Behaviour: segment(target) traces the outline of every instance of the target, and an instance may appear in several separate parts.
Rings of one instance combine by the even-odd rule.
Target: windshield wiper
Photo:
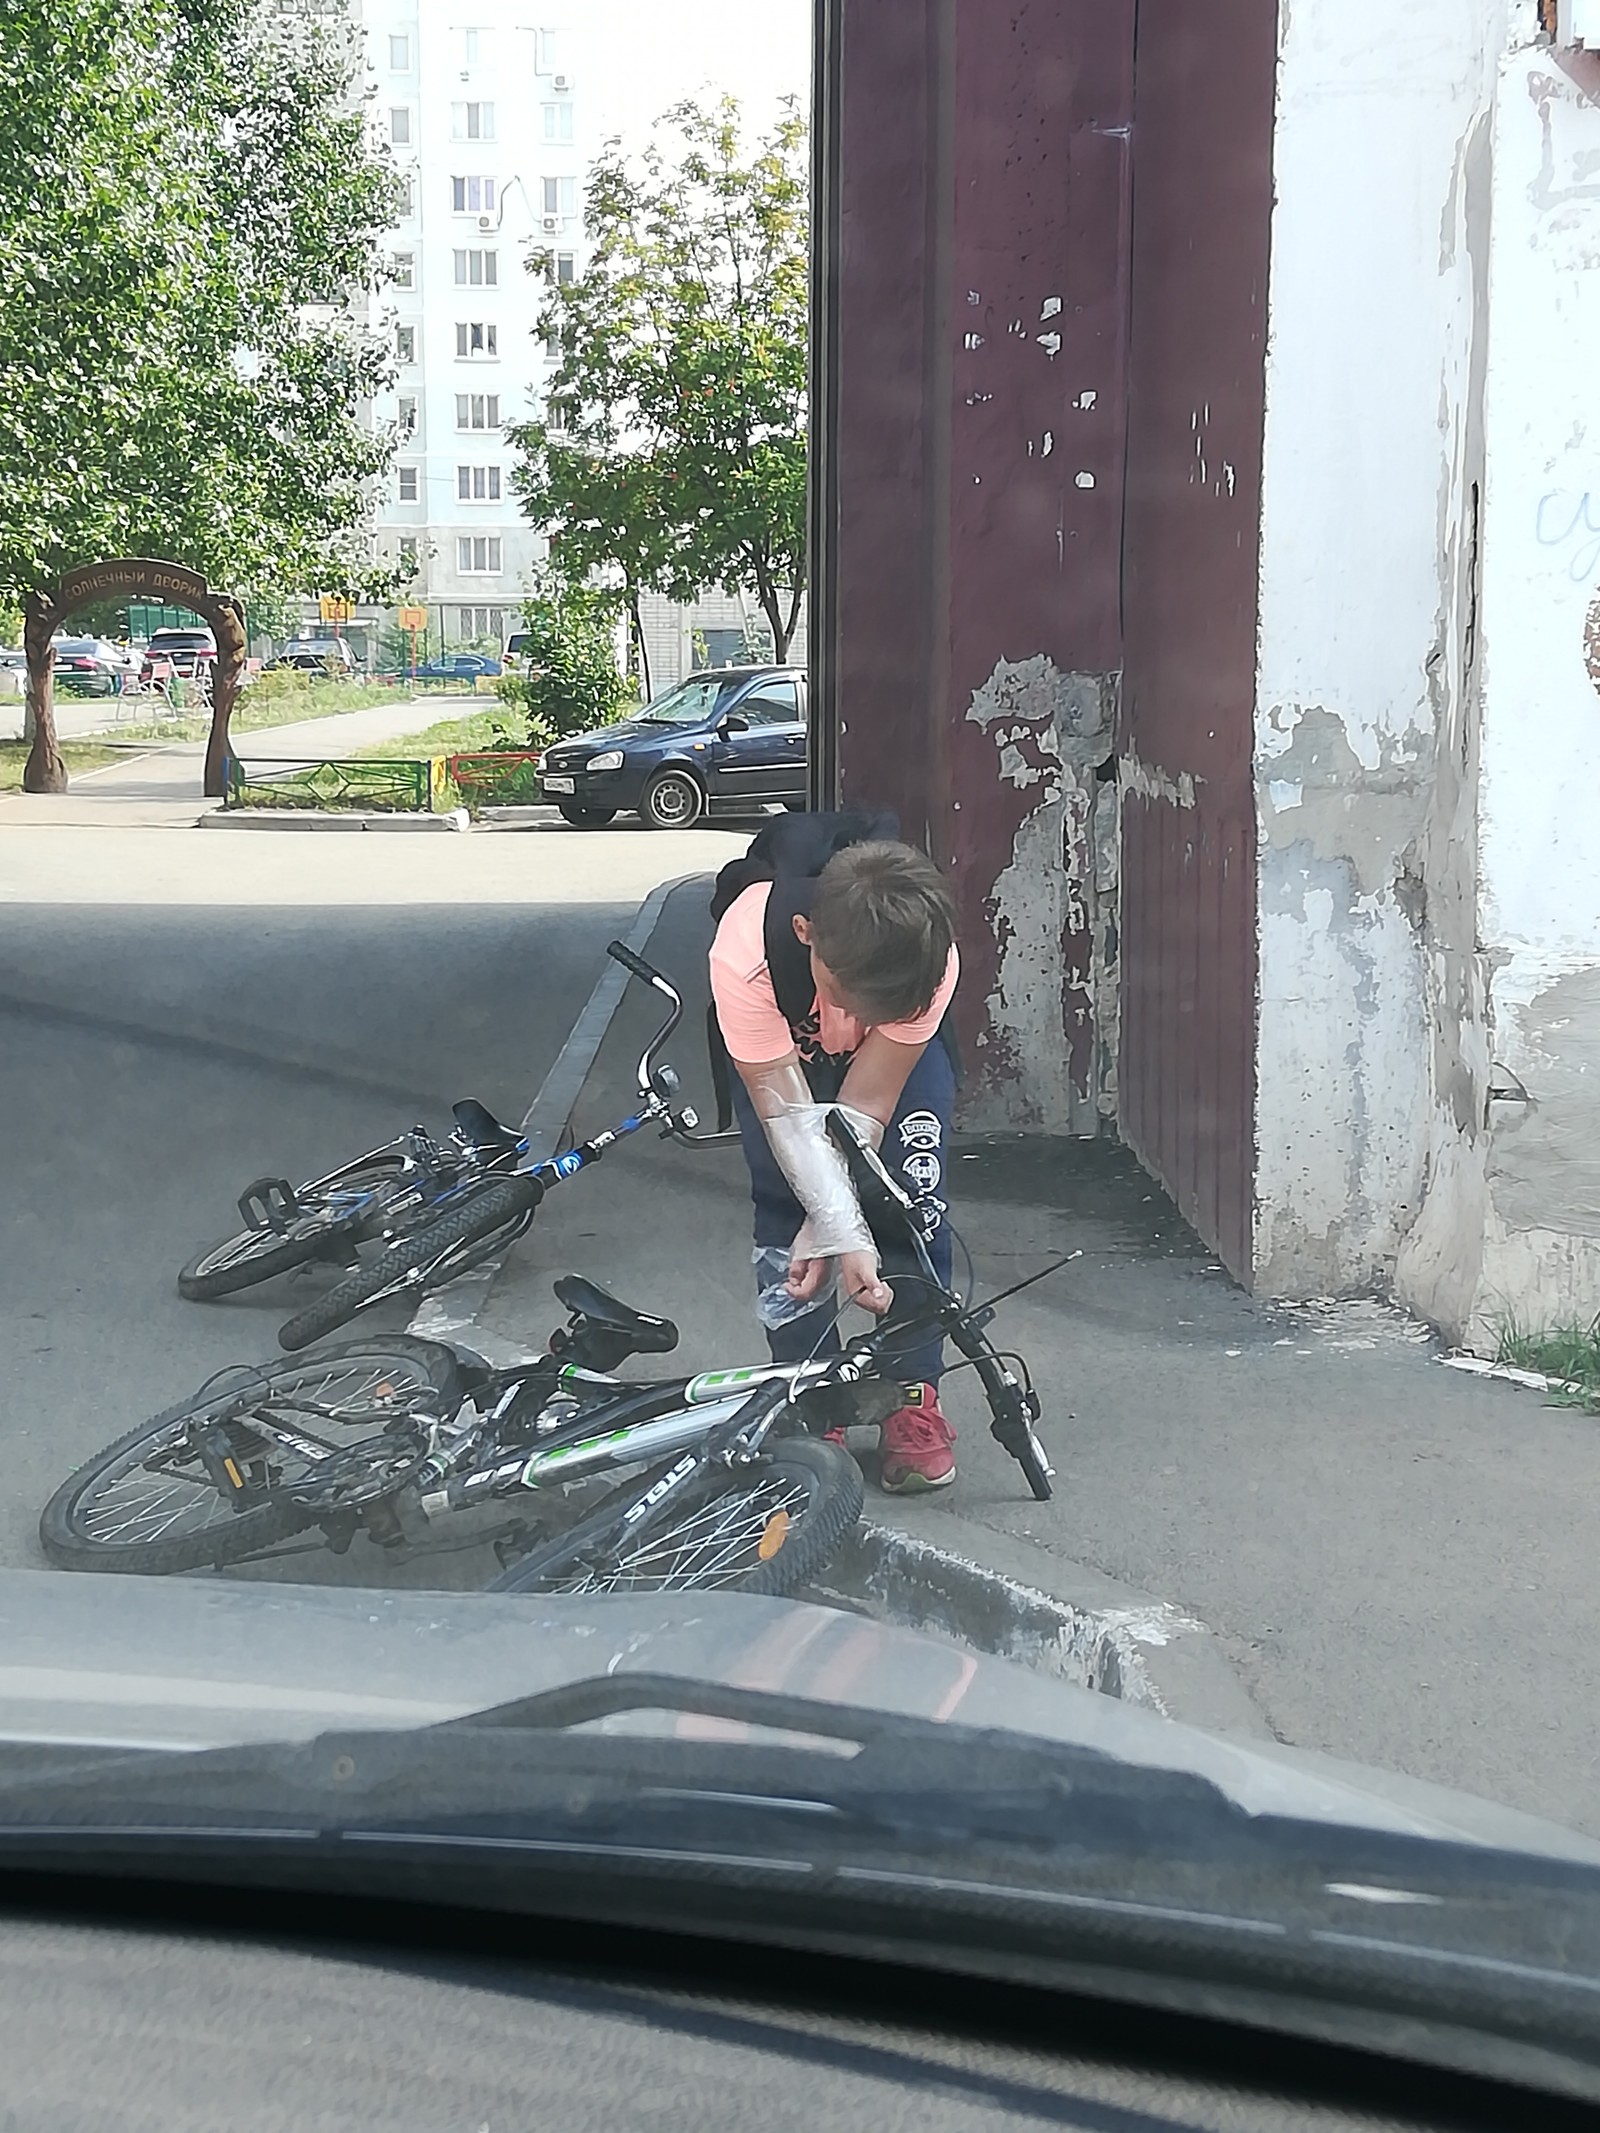
[[[867,1744],[882,1739],[948,1739],[951,1728],[932,1720],[682,1676],[645,1672],[623,1672],[584,1679],[431,1724],[424,1732],[509,1727],[530,1730],[563,1730],[627,1712],[670,1711],[748,1724],[775,1731]]]

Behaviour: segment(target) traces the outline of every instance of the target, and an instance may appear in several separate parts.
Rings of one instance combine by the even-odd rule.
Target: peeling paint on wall
[[[1043,1130],[1093,1134],[1101,1117],[1099,1020],[1107,987],[1097,932],[1116,892],[1096,839],[1097,769],[1109,753],[1113,711],[1111,687],[1102,676],[1064,673],[1042,654],[1023,661],[1001,660],[967,707],[966,721],[983,729],[995,746],[997,775],[1031,803],[1013,836],[1010,860],[995,880],[987,905],[1001,951],[979,1047],[984,1054],[964,1107],[964,1120],[978,1131],[1026,1123]]]

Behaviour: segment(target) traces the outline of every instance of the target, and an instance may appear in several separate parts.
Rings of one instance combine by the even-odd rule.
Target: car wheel
[[[669,769],[658,773],[645,788],[639,808],[641,819],[649,828],[667,830],[688,829],[699,819],[705,808],[705,796],[697,780],[688,771]]]
[[[583,828],[603,828],[613,820],[617,811],[613,809],[589,807],[573,802],[558,802],[558,812],[565,821],[573,826]]]

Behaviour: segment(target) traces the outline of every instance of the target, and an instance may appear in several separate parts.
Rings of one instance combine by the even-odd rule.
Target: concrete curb
[[[1210,1731],[1260,1739],[1275,1738],[1206,1626],[1175,1606],[1061,1557],[943,1513],[939,1523],[952,1529],[956,1547],[943,1547],[921,1535],[864,1520],[829,1566],[816,1594],[869,1614],[1006,1660]]]
[[[556,1151],[630,979],[623,967],[608,957],[590,996],[522,1120],[521,1129],[534,1161],[546,1160]],[[437,1295],[423,1298],[407,1330],[420,1337],[438,1340],[465,1340],[483,1350],[482,1341],[471,1341],[475,1323],[486,1304],[503,1261],[494,1258]],[[642,955],[671,893],[697,877],[687,876],[659,885],[642,904],[624,944]]]
[[[376,813],[320,813],[309,810],[277,809],[228,810],[221,808],[201,817],[197,826],[245,831],[382,832],[436,833],[465,832],[471,828],[470,816],[464,808],[441,814]]]
[[[1086,1567],[937,1508],[907,1504],[901,1528],[864,1520],[837,1554],[811,1596],[989,1654],[1207,1730],[1263,1739],[1274,1738],[1209,1629],[1181,1609]],[[629,982],[621,967],[609,962],[522,1122],[535,1156],[548,1155],[558,1146]],[[421,1303],[407,1330],[427,1338],[463,1341],[497,1365],[517,1359],[515,1347],[473,1331],[500,1269],[496,1262]],[[627,937],[627,946],[644,955],[670,896],[703,877],[687,876],[662,885],[646,899]]]

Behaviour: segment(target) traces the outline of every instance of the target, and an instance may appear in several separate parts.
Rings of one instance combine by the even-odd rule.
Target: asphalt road
[[[640,900],[658,880],[720,864],[739,841],[725,830],[666,837],[630,828],[591,834],[552,827],[460,837],[217,836],[184,829],[27,827],[0,820],[0,1114],[6,1123],[0,1215],[0,1385],[0,1563],[40,1563],[35,1526],[40,1505],[79,1460],[230,1362],[274,1355],[276,1327],[301,1295],[285,1280],[222,1305],[183,1304],[173,1276],[197,1244],[227,1232],[239,1189],[258,1174],[304,1175],[383,1140],[418,1118],[445,1127],[451,1099],[471,1093],[513,1120],[525,1110],[596,979],[606,939],[632,922]]]

